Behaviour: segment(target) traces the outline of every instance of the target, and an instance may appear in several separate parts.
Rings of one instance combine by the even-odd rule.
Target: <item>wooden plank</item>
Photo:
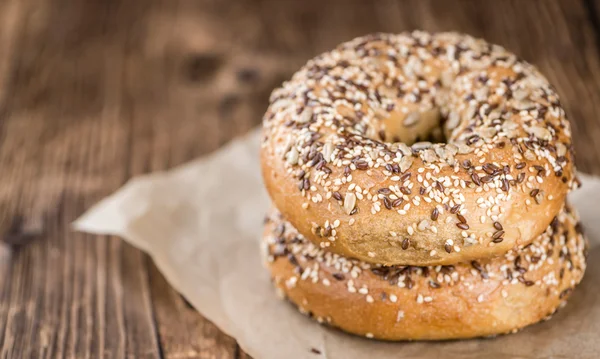
[[[3,170],[0,180],[0,203],[4,221],[13,229],[11,235],[15,240],[36,236],[37,240],[19,250],[5,247],[4,265],[11,270],[2,274],[11,276],[0,283],[0,357],[74,357],[157,358],[161,355],[151,304],[146,256],[115,238],[94,238],[71,232],[69,225],[84,209],[123,184],[130,174],[126,159],[130,157],[131,121],[122,111],[122,77],[125,41],[130,38],[131,15],[138,10],[135,6],[128,9],[117,2],[59,1],[36,1],[35,11],[28,11],[19,28],[19,51],[9,65],[12,76],[2,89],[11,88],[6,98],[0,146],[0,160]]]
[[[587,116],[587,126],[578,130],[588,134],[589,141],[596,146],[590,147],[595,150],[596,154],[600,157],[599,145],[597,139],[600,131],[598,124],[598,119],[600,116],[600,105],[598,101],[599,94],[598,89],[600,66],[600,61],[599,57],[600,49],[600,0],[584,0],[582,5],[587,10],[589,25],[585,43],[580,47],[583,49],[581,58],[586,62],[591,69],[592,77],[585,76],[586,80],[590,83],[584,90],[594,96],[593,102],[580,102],[585,108],[582,112],[582,116]],[[599,166],[597,162],[593,161],[588,161],[584,169],[595,174],[600,174]],[[586,151],[584,146],[579,146],[579,153]],[[586,68],[581,70],[585,75]],[[565,7],[568,5],[563,3]]]
[[[169,168],[216,149],[226,141],[244,133],[259,123],[266,107],[271,89],[293,71],[284,54],[276,54],[272,51],[262,51],[251,46],[254,42],[240,39],[244,32],[254,32],[250,19],[257,19],[258,13],[251,11],[251,5],[239,2],[232,6],[223,6],[219,1],[193,2],[180,2],[166,1],[150,6],[148,15],[139,22],[141,41],[128,48],[125,59],[124,111],[131,115],[135,140],[131,145],[131,158],[129,168],[132,175]],[[151,264],[150,271],[153,306],[164,356],[168,358],[223,358],[236,356],[235,340],[217,330],[215,326],[190,309],[180,295],[167,285],[161,274]],[[226,21],[242,14],[246,18],[239,23]],[[210,17],[217,13],[222,16],[219,22],[211,21]]]
[[[23,9],[26,5],[26,1],[4,0],[0,0],[0,113],[1,115],[4,100],[8,89],[7,85],[10,75],[10,66],[12,62],[14,54],[17,53],[18,33],[18,28],[20,24],[20,20],[23,16]]]
[[[181,359],[186,358],[234,358],[236,354],[236,343],[234,339],[224,334],[213,324],[199,315],[192,306],[181,297],[177,292],[173,290],[155,266],[151,265],[150,273],[152,280],[153,303],[158,325],[165,358]]]
[[[131,118],[131,129],[135,137],[130,146],[131,153],[128,168],[130,175],[165,169],[217,148],[225,141],[245,132],[259,122],[266,105],[267,90],[274,84],[262,85],[262,81],[270,81],[272,77],[263,75],[259,65],[241,61],[248,58],[257,58],[256,54],[240,53],[234,48],[221,49],[213,42],[209,32],[222,30],[202,20],[205,3],[177,2],[165,1],[148,6],[146,16],[139,21],[138,28],[140,41],[128,47],[124,58],[123,109]],[[235,341],[217,330],[215,326],[190,309],[180,295],[170,288],[154,266],[150,264],[152,303],[163,353],[166,358],[233,357],[236,351]],[[268,56],[261,56],[261,60],[269,62]],[[259,102],[252,96],[262,96]],[[254,81],[257,75],[260,81]]]

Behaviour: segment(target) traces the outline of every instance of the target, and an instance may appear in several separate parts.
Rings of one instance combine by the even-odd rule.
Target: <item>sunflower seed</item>
[[[310,107],[306,107],[303,111],[298,117],[296,121],[300,123],[306,123],[311,120],[311,119],[313,115],[313,111]]]
[[[286,159],[289,164],[294,165],[298,163],[299,155],[297,150],[295,146],[294,146],[287,152]]]
[[[323,157],[326,162],[330,162],[334,150],[334,146],[333,143],[329,142],[326,142],[322,149]]]
[[[344,199],[344,209],[346,213],[346,214],[350,215],[353,211],[355,207],[357,199],[355,194],[351,192],[347,192]]]
[[[414,159],[412,156],[404,156],[400,161],[399,166],[400,166],[400,170],[403,174],[405,172],[412,166]]]
[[[528,128],[528,132],[532,134],[536,137],[545,140],[552,140],[552,136],[551,132],[547,129],[542,127],[535,126]]]

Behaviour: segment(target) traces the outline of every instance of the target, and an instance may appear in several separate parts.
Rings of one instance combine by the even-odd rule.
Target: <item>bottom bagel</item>
[[[502,257],[452,265],[426,267],[374,265],[326,252],[307,241],[275,211],[267,218],[263,240],[267,264],[276,288],[303,312],[324,323],[358,335],[385,340],[434,340],[479,337],[512,332],[550,316],[561,306],[582,278],[586,267],[585,256],[587,246],[575,211],[566,206],[546,231],[528,246],[510,251]]]

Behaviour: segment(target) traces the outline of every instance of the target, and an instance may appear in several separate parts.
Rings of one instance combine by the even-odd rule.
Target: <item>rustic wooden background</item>
[[[114,237],[96,237],[72,232],[68,224],[86,209],[136,175],[169,168],[209,152],[260,123],[270,91],[310,57],[354,36],[376,31],[397,32],[418,28],[429,30],[457,30],[480,36],[509,48],[540,67],[558,89],[572,121],[580,170],[600,175],[600,0],[427,1],[275,0],[269,1],[215,0],[0,0],[0,228],[4,244],[0,246],[0,358],[237,358],[246,356],[234,341],[193,310],[167,283],[147,256]]]

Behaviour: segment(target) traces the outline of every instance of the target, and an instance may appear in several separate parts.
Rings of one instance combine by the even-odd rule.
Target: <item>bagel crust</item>
[[[541,235],[564,205],[567,193],[578,185],[575,175],[569,123],[554,89],[537,69],[499,46],[463,34],[414,32],[401,34],[378,34],[357,38],[311,60],[287,82],[273,92],[270,105],[264,117],[261,162],[266,187],[274,203],[286,220],[315,245],[339,255],[385,265],[442,265],[500,256],[512,249],[526,245]]]
[[[508,252],[503,257],[448,266],[421,267],[401,266],[385,267],[342,257],[319,248],[303,237],[276,213],[272,214],[266,225],[263,241],[267,263],[273,280],[282,295],[318,321],[357,335],[386,340],[434,340],[479,337],[512,332],[548,317],[564,304],[574,287],[580,282],[586,268],[585,255],[587,246],[576,215],[568,207],[559,214],[546,231],[526,246]]]

